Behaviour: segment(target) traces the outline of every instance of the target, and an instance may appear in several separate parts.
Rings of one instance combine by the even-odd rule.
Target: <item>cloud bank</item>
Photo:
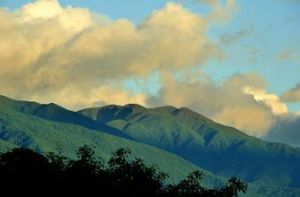
[[[248,74],[237,74],[232,76],[221,84],[216,84],[214,81],[205,79],[193,81],[188,81],[188,79],[184,79],[184,81],[177,81],[171,74],[166,74],[162,77],[163,85],[158,96],[150,98],[148,102],[152,105],[167,105],[171,103],[176,106],[187,106],[223,124],[234,126],[248,133],[248,134],[261,137],[265,135],[276,122],[276,114],[287,113],[287,107],[274,95],[268,94],[262,90],[267,85],[262,77],[254,73],[250,73]]]
[[[111,82],[115,88],[117,83],[130,77],[144,77],[158,70],[183,70],[201,64],[211,57],[218,56],[220,52],[217,47],[207,36],[208,21],[201,16],[190,12],[178,4],[170,3],[160,10],[155,11],[140,24],[136,25],[126,19],[121,19],[113,21],[104,16],[93,14],[89,10],[81,8],[63,7],[55,0],[40,0],[26,5],[14,12],[6,10],[0,10],[0,39],[4,42],[0,42],[0,83],[0,90],[5,93],[23,98],[46,98],[55,94],[68,96],[66,92],[72,89],[73,93],[81,94],[87,96],[86,91],[95,92],[99,89],[109,89]],[[59,99],[60,103],[72,107],[78,107],[75,100],[71,106],[65,99]],[[98,99],[104,103],[112,101],[104,96]],[[126,101],[133,101],[134,96]]]
[[[212,8],[210,13],[205,16],[191,12],[178,3],[167,3],[163,8],[154,11],[138,25],[125,18],[113,20],[107,16],[91,12],[87,9],[68,6],[62,7],[57,0],[39,0],[28,4],[15,11],[0,9],[0,93],[18,98],[43,102],[54,102],[72,109],[109,104],[117,104],[136,103],[149,106],[164,105],[186,106],[224,124],[236,127],[251,135],[262,137],[268,135],[271,129],[276,127],[280,118],[288,113],[286,105],[281,101],[290,102],[298,99],[298,86],[279,97],[266,91],[267,87],[266,83],[262,77],[255,73],[237,74],[232,76],[221,83],[217,83],[202,70],[208,60],[222,58],[223,54],[218,43],[214,43],[208,35],[209,26],[216,23],[229,21],[238,6],[236,0],[227,0],[224,4],[217,0],[208,0],[204,1]],[[131,79],[139,79],[148,84],[148,78],[158,72],[160,77],[159,81],[160,87],[156,96],[146,91],[137,91],[123,86],[124,81]]]

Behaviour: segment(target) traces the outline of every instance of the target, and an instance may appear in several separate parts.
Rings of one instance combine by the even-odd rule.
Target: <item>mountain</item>
[[[27,147],[42,153],[55,152],[62,151],[64,155],[72,158],[76,157],[76,150],[81,146],[86,144],[95,148],[96,155],[101,157],[106,160],[111,156],[111,153],[119,148],[129,148],[132,152],[133,157],[138,157],[143,159],[147,164],[156,165],[163,171],[168,173],[170,177],[169,181],[177,181],[183,178],[190,172],[198,169],[205,172],[206,175],[205,184],[210,185],[218,185],[224,182],[224,178],[215,176],[211,173],[194,165],[175,155],[151,146],[132,141],[115,135],[109,134],[105,131],[93,130],[88,129],[80,125],[70,124],[72,116],[77,117],[81,117],[81,115],[76,116],[69,111],[57,106],[54,108],[60,110],[44,110],[44,113],[40,113],[43,109],[50,105],[43,105],[21,101],[12,100],[5,97],[1,97],[0,102],[0,151],[3,152],[14,147]],[[49,117],[63,117],[57,121],[48,120]],[[35,108],[40,110],[28,110],[27,106],[34,106],[29,109]],[[64,117],[67,112],[71,117]],[[52,112],[58,112],[62,114],[61,116]],[[61,122],[62,119],[67,121],[68,123]],[[84,117],[80,122],[89,118]],[[45,112],[51,112],[50,115]],[[107,126],[102,128],[111,128]],[[38,112],[36,115],[33,111]]]
[[[71,124],[78,125],[82,126],[89,129],[100,131],[110,134],[122,137],[129,138],[130,137],[118,130],[114,128],[98,122],[98,123],[78,113],[68,110],[53,103],[47,104],[40,104],[35,102],[21,101],[17,101],[0,95],[0,101],[1,107],[4,107],[12,109],[16,111],[31,115],[40,117],[44,119]]]
[[[205,117],[186,108],[177,108],[169,106],[154,108],[147,108],[137,105],[131,104],[123,106],[111,105],[99,108],[92,108],[79,111],[78,112],[99,122],[113,127],[123,132],[139,142],[154,146],[173,153],[180,156],[196,165],[208,170],[219,176],[229,177],[234,175],[241,177],[249,182],[255,183],[261,185],[285,186],[287,187],[300,188],[300,149],[291,147],[283,144],[265,142],[259,139],[247,135],[234,128],[222,125],[212,121]]]
[[[249,182],[249,189],[245,196],[264,196],[281,197],[300,196],[299,181],[299,150],[282,144],[268,143],[246,135],[233,128],[218,124],[186,108],[175,108],[170,106],[155,108],[147,108],[134,104],[122,106],[112,105],[99,108],[94,108],[73,112],[55,104],[41,104],[33,102],[19,101],[0,96],[0,152],[19,146],[30,148],[44,154],[50,151],[57,152],[61,150],[67,157],[75,157],[77,148],[82,145],[87,144],[93,146],[97,155],[107,160],[111,152],[119,148],[128,148],[132,150],[133,156],[141,158],[148,164],[154,164],[170,175],[169,181],[177,181],[193,170],[198,169],[206,174],[204,181],[205,185],[218,187],[227,178],[234,175],[242,177]]]

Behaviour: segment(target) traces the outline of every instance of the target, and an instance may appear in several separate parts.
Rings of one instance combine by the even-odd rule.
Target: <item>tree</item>
[[[22,188],[28,190],[35,191],[38,185],[40,189],[44,189],[49,186],[46,185],[51,182],[53,174],[52,169],[48,162],[47,158],[41,154],[33,151],[29,149],[21,148],[17,148],[0,155],[0,178],[1,190],[4,194],[9,191],[11,193],[13,192],[22,191]]]
[[[81,147],[80,147],[77,152],[77,160],[70,160],[66,165],[64,173],[66,178],[65,183],[72,188],[76,190],[83,191],[89,191],[98,187],[99,187],[100,183],[103,183],[104,176],[105,172],[101,161],[100,159],[97,160],[94,156],[95,153],[92,148],[86,145]]]
[[[117,193],[125,194],[131,196],[155,196],[161,193],[163,186],[163,182],[167,175],[165,173],[158,171],[155,166],[149,166],[151,167],[146,166],[142,160],[138,158],[131,160],[129,158],[130,150],[126,149],[118,149],[113,155],[109,161],[109,171],[111,176],[113,180],[113,187],[118,189]]]
[[[229,179],[225,187],[219,191],[220,196],[225,197],[237,197],[239,192],[241,192],[245,193],[247,190],[248,185],[240,179],[236,177],[233,177]]]
[[[213,189],[205,187],[201,184],[204,175],[201,171],[196,171],[189,174],[187,178],[177,183],[166,185],[164,181],[168,175],[162,172],[155,166],[147,166],[140,158],[132,158],[130,150],[126,149],[119,149],[113,153],[106,166],[100,158],[96,158],[94,150],[88,146],[83,146],[78,149],[77,154],[77,159],[71,160],[65,157],[61,154],[50,153],[46,156],[28,149],[22,148],[17,148],[0,155],[0,182],[2,191],[16,192],[21,191],[23,196],[26,191],[32,192],[39,191],[56,194],[68,193],[68,194],[82,194],[84,195],[97,193],[106,196],[127,196],[136,197],[140,196],[151,197],[211,197],[237,197],[239,192],[246,192],[247,188],[247,184],[235,177],[229,179],[225,186],[220,189]],[[17,190],[13,188],[24,188],[21,190]]]

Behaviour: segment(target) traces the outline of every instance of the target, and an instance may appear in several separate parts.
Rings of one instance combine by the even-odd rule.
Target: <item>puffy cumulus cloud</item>
[[[179,4],[169,3],[164,7],[151,13],[144,21],[137,25],[126,19],[112,20],[105,16],[95,14],[84,8],[62,7],[57,0],[39,0],[28,4],[15,11],[0,9],[0,92],[9,96],[25,99],[30,99],[42,102],[54,102],[73,109],[113,103],[117,104],[136,103],[143,105],[159,105],[163,104],[189,107],[210,117],[217,121],[234,126],[252,135],[263,136],[269,129],[274,127],[278,114],[284,113],[286,109],[276,96],[262,91],[267,88],[264,80],[256,74],[235,75],[218,85],[203,73],[202,66],[209,58],[221,58],[222,54],[217,45],[210,40],[207,33],[210,24],[230,17],[236,6],[236,0],[227,0],[224,5],[221,1],[211,0],[207,1],[213,8],[211,13],[206,16],[202,16],[191,12]],[[159,72],[161,77],[161,89],[157,97],[150,97],[145,93],[134,94],[120,85],[124,81],[130,78],[147,79],[153,73]],[[195,71],[200,71],[201,80]]]
[[[83,58],[70,59],[72,65],[78,70],[89,68],[91,71],[89,74],[95,74],[104,78],[108,77],[123,78],[129,76],[139,76],[146,75],[156,70],[162,70],[185,69],[200,64],[205,61],[210,57],[219,55],[219,49],[207,38],[207,22],[201,17],[190,12],[178,4],[168,3],[164,9],[153,12],[145,21],[136,27],[129,21],[125,19],[118,20],[104,27],[96,27],[81,35],[70,45],[67,52],[69,57],[78,56]]]
[[[91,13],[90,13],[88,9],[80,8],[74,8],[70,6],[64,8],[60,6],[58,0],[39,0],[29,4],[23,6],[18,12],[19,16],[19,20],[23,22],[37,22],[42,20],[53,19],[57,20],[64,28],[70,31],[78,32],[89,26],[93,23],[93,17]],[[106,18],[103,15],[102,19]],[[102,18],[100,15],[98,17]]]
[[[1,60],[0,67],[0,74],[4,80],[8,74],[11,79],[25,77],[43,65],[38,64],[56,48],[60,47],[66,43],[70,38],[83,29],[91,25],[92,21],[92,17],[87,10],[78,8],[72,8],[70,7],[65,9],[61,8],[57,1],[53,0],[50,1],[42,0],[26,5],[18,11],[12,12],[5,10],[0,10],[0,38],[2,41],[0,44],[0,56]],[[41,17],[43,13],[45,17]]]
[[[276,123],[276,121],[273,115],[269,111],[258,105],[240,105],[236,106],[233,106],[224,108],[221,112],[214,117],[215,120],[226,125],[229,125],[239,129],[245,132],[250,135],[258,137],[262,137],[268,133],[270,128]]]
[[[264,91],[264,90],[246,86],[246,87],[243,88],[244,93],[252,95],[256,101],[260,101],[265,103],[268,107],[270,107],[273,113],[277,115],[284,114],[288,113],[288,109],[286,105],[287,104],[281,103],[278,96],[274,94],[269,94]]]
[[[37,1],[34,3],[28,4],[22,7],[21,11],[24,16],[25,21],[26,20],[30,20],[33,18],[50,18],[59,15],[63,13],[63,10],[59,4],[57,0],[46,0],[42,1]]]
[[[297,85],[289,90],[288,90],[282,94],[281,99],[282,100],[285,102],[300,102],[300,84],[297,84]]]
[[[85,8],[63,7],[55,0],[40,0],[27,4],[17,11],[0,10],[0,91],[8,95],[25,99],[40,98],[42,102],[48,100],[46,96],[59,95],[60,99],[58,103],[73,107],[77,101],[79,107],[85,99],[75,96],[71,104],[65,101],[70,97],[70,93],[76,95],[80,94],[84,95],[100,92],[99,102],[106,102],[104,93],[110,94],[110,92],[101,90],[106,82],[120,83],[130,77],[142,77],[158,70],[184,70],[205,62],[208,58],[219,56],[220,52],[215,44],[211,42],[207,35],[208,23],[207,19],[186,9],[179,4],[169,3],[163,8],[152,13],[140,25],[135,25],[126,19],[110,20],[103,16],[94,14]],[[119,89],[125,102],[142,102],[140,97],[128,98],[123,89]],[[96,102],[92,99],[86,103]],[[112,97],[111,102],[115,101]]]
[[[257,98],[255,99],[253,94],[244,93],[244,88],[248,86],[254,87],[258,89],[263,89],[266,85],[264,81],[260,76],[253,73],[248,74],[238,74],[233,76],[220,85],[219,85],[208,79],[201,79],[197,81],[194,80],[190,81],[188,79],[181,81],[176,80],[171,74],[163,74],[161,79],[163,86],[158,97],[149,98],[147,102],[151,105],[174,105],[179,107],[186,106],[191,108],[223,124],[230,125],[242,130],[251,135],[258,136],[264,136],[276,122],[276,117],[273,111],[277,103],[270,98],[267,98],[263,100]]]
[[[52,92],[41,94],[32,95],[32,99],[36,101],[43,101],[49,103],[59,103],[64,106],[68,106],[71,109],[75,110],[90,107],[96,107],[104,105],[111,104],[124,105],[130,103],[136,103],[141,105],[145,105],[146,97],[143,93],[136,94],[132,94],[132,93],[117,87],[107,85],[103,86],[83,92],[76,87],[69,86],[64,88],[59,91]]]

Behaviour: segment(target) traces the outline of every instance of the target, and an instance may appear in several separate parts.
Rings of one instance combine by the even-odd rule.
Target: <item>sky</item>
[[[15,1],[7,0],[0,0],[0,93],[13,98],[37,101],[43,103],[54,102],[72,110],[78,110],[86,107],[119,104],[136,103],[150,107],[165,105],[173,105],[177,107],[188,107],[218,122],[235,127],[250,135],[274,141],[284,142],[300,147],[300,1],[296,0],[179,0],[175,1],[157,0],[88,0],[40,0],[36,1],[22,0]]]

